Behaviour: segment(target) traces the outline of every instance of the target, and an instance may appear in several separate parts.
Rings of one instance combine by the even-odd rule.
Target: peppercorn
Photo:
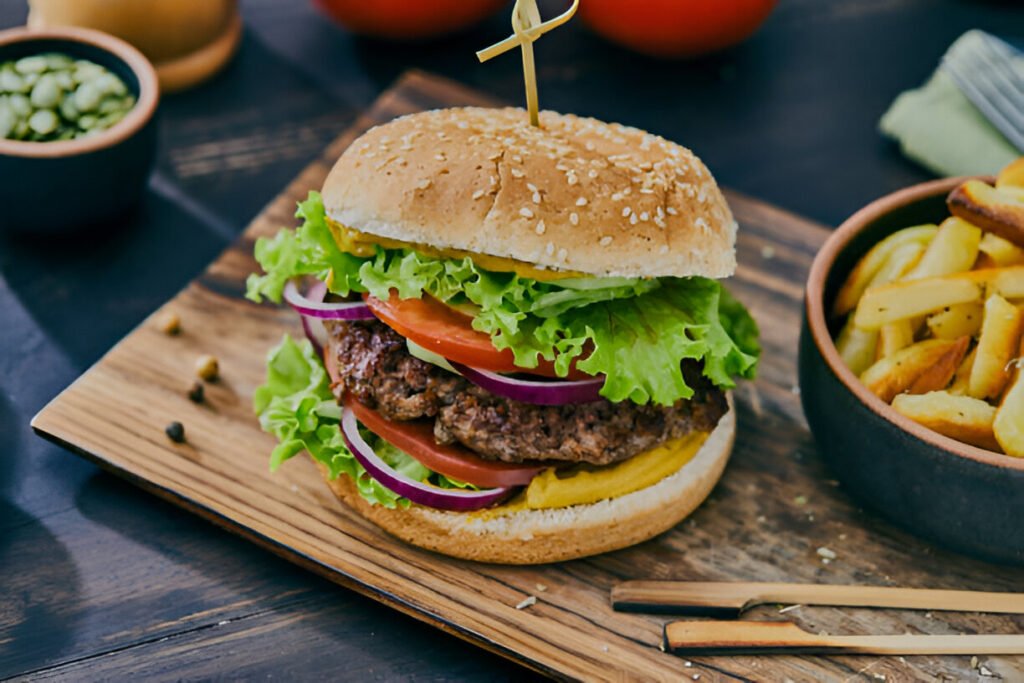
[[[181,330],[181,325],[179,316],[171,311],[169,311],[160,316],[157,322],[159,329],[167,335],[172,336],[179,334]]]
[[[217,379],[219,372],[219,366],[216,357],[209,355],[205,355],[198,358],[196,362],[196,373],[202,380],[213,381]]]
[[[187,394],[188,398],[193,402],[198,404],[204,402],[204,385],[200,382],[195,382]]]
[[[185,443],[185,433],[183,424],[177,421],[173,421],[165,428],[165,432],[169,439],[176,443]]]

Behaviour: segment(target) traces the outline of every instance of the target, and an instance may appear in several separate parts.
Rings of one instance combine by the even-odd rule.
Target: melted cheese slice
[[[614,465],[598,467],[580,465],[567,470],[547,469],[535,477],[524,491],[505,504],[472,514],[490,518],[522,510],[558,508],[592,503],[625,495],[653,485],[678,471],[694,457],[708,437],[708,432],[696,432],[673,440]]]
[[[574,271],[561,271],[541,269],[528,263],[512,259],[454,249],[437,248],[427,245],[410,243],[394,239],[366,234],[343,225],[327,217],[327,223],[340,249],[348,253],[362,257],[370,257],[375,255],[377,246],[387,249],[399,249],[410,248],[431,257],[458,259],[469,256],[481,268],[496,272],[514,272],[522,277],[542,281],[549,281],[572,278],[591,277],[583,273]]]

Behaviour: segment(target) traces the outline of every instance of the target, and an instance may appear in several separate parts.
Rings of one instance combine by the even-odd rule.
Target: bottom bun
[[[697,508],[708,496],[723,472],[732,449],[736,428],[736,419],[730,395],[730,409],[721,419],[695,456],[677,472],[646,488],[618,497],[589,504],[560,508],[516,511],[501,515],[499,506],[486,514],[437,510],[415,504],[406,509],[393,509],[371,504],[360,496],[350,477],[342,476],[327,482],[334,494],[344,503],[389,533],[411,544],[446,555],[475,561],[506,564],[537,564],[575,559],[631,546],[653,537],[673,527]],[[327,468],[317,463],[326,480]]]

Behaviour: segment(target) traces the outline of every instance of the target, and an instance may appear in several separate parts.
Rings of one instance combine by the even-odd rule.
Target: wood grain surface
[[[758,380],[738,390],[740,428],[733,460],[712,497],[693,517],[663,536],[631,549],[595,558],[536,568],[499,567],[454,561],[400,544],[339,506],[308,460],[296,459],[271,476],[266,466],[273,439],[259,431],[249,403],[252,391],[261,382],[266,351],[285,331],[300,334],[296,318],[286,309],[251,304],[242,298],[244,276],[254,268],[250,253],[254,238],[293,223],[294,202],[319,186],[334,159],[363,129],[397,115],[432,107],[483,102],[480,96],[446,81],[412,73],[386,94],[261,213],[241,239],[165,307],[182,317],[183,334],[169,338],[149,318],[37,416],[35,430],[147,489],[326,577],[481,646],[558,677],[593,679],[672,679],[699,674],[701,680],[840,680],[860,676],[887,676],[891,680],[963,680],[977,675],[966,657],[869,658],[849,656],[709,657],[689,662],[659,651],[665,617],[612,612],[608,596],[611,586],[624,579],[667,579],[805,581],[1006,591],[1024,586],[1024,570],[989,565],[933,550],[859,511],[818,463],[800,411],[795,366],[800,301],[806,269],[827,232],[811,222],[732,192],[727,196],[741,225],[738,255],[741,266],[731,288],[761,322],[765,359]],[[824,608],[791,610],[785,616],[812,633],[920,633],[1017,632],[1024,624],[1020,617]],[[221,359],[222,381],[208,387],[206,405],[194,405],[186,397],[196,356],[207,352]],[[1024,658],[985,658],[986,668],[1009,680],[1024,678]],[[172,419],[184,422],[189,443],[178,446],[167,440],[162,430]],[[828,563],[816,551],[827,546],[837,557]],[[532,594],[537,604],[517,611],[516,606]]]

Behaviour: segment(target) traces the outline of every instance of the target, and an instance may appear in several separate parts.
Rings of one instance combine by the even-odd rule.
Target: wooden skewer
[[[939,655],[1024,654],[1024,635],[999,634],[971,635],[891,635],[845,636],[819,635],[809,633],[790,622],[682,621],[668,623],[665,628],[665,649],[676,654],[775,654],[788,653],[824,654],[835,653],[896,655]]]
[[[613,608],[620,611],[680,614],[724,618],[736,618],[744,611],[756,605],[772,603],[951,611],[1024,614],[1024,594],[863,586],[743,582],[631,581],[614,586],[610,595]]]

